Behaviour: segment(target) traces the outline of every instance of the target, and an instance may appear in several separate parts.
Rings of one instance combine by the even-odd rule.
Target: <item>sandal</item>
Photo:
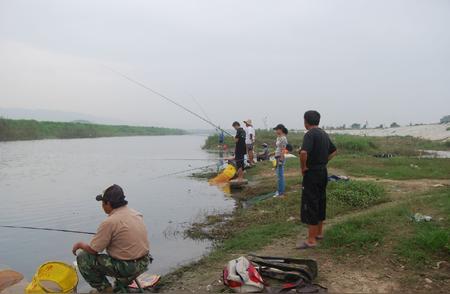
[[[305,240],[304,242],[296,247],[296,249],[301,250],[312,249],[316,247],[318,245],[312,245],[308,244]]]
[[[323,240],[324,238],[324,236],[322,235],[318,235],[317,237],[316,235],[316,240]]]

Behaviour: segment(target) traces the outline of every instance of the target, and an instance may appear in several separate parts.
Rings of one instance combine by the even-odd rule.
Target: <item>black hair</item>
[[[128,201],[126,200],[124,200],[120,202],[113,202],[107,201],[103,201],[106,205],[106,203],[110,203],[111,207],[114,209],[115,209],[119,208],[128,204]]]
[[[288,130],[283,124],[279,124],[273,129],[276,130],[280,130],[286,135],[288,134]]]
[[[236,122],[233,122],[232,126],[234,127],[235,126],[240,126],[240,123],[238,121],[234,121]]]
[[[306,111],[304,115],[305,122],[312,126],[316,126],[319,125],[321,116],[320,117],[320,113],[314,110],[309,110],[311,111]]]
[[[293,146],[292,145],[288,143],[286,146],[286,150],[289,152],[292,152],[293,150]]]

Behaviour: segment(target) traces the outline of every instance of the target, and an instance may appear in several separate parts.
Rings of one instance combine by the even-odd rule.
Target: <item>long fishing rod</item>
[[[229,158],[148,158],[145,160],[156,161],[215,161],[222,160],[226,160]]]
[[[150,178],[147,180],[151,180],[150,181],[172,176],[182,174],[193,171],[204,169],[218,165],[216,164],[210,164],[204,166],[193,168],[188,169],[175,172],[162,175]]]
[[[151,88],[143,83],[132,78],[116,70],[106,66],[104,66],[113,72],[121,76],[131,82],[147,90],[160,97],[173,104],[186,111],[205,122],[217,129],[231,136],[233,136],[233,135],[219,126],[215,124],[210,120],[200,115],[188,108],[184,106],[176,101],[161,93]]]
[[[191,95],[191,96],[193,100],[197,105],[203,114],[205,118],[206,117],[208,120],[212,121],[208,114],[207,114],[205,110],[202,106],[192,94]]]
[[[63,229],[49,228],[40,227],[22,226],[18,226],[4,225],[0,225],[0,228],[4,228],[23,229],[36,230],[53,231],[70,233],[85,234],[91,235],[95,235],[95,233],[91,232],[82,231],[72,230]]]

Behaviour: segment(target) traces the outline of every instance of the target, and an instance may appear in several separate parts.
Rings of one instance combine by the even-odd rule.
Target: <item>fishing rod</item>
[[[229,158],[148,158],[145,160],[158,161],[213,161],[226,160]]]
[[[4,228],[23,229],[36,230],[53,231],[70,233],[85,234],[91,235],[95,235],[95,233],[91,232],[82,231],[72,230],[63,229],[49,228],[40,227],[22,226],[18,226],[4,225],[0,225],[0,228]]]
[[[210,120],[200,115],[188,108],[178,102],[163,94],[151,88],[143,83],[132,78],[116,70],[104,65],[104,67],[108,68],[111,71],[122,77],[135,84],[149,91],[158,96],[175,105],[191,114],[217,129],[233,137],[233,135],[219,126],[214,123]]]
[[[210,164],[204,166],[193,168],[188,169],[175,172],[158,176],[151,178],[149,178],[150,181],[160,179],[166,177],[168,177],[185,173],[198,170],[204,169],[218,165],[216,164]]]
[[[203,114],[208,120],[212,121],[208,114],[207,114],[205,110],[202,106],[192,94],[190,94],[193,100],[197,105]]]

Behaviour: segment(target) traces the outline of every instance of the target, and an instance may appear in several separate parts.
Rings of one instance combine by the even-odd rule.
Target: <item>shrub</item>
[[[350,181],[348,182],[334,182],[329,185],[328,197],[333,200],[345,205],[356,208],[366,208],[373,205],[384,201],[386,196],[384,188],[380,185],[376,183],[364,181]]]
[[[370,251],[374,249],[377,243],[382,243],[384,238],[383,237],[386,226],[383,222],[374,221],[374,219],[367,217],[361,217],[359,218],[354,218],[333,226],[326,231],[326,237],[322,244],[323,248],[332,249],[335,254],[340,255],[347,253],[360,253]]]
[[[357,153],[368,152],[377,149],[377,145],[372,137],[355,136],[349,135],[335,135],[334,138],[335,143],[339,151],[348,152],[359,152]]]

